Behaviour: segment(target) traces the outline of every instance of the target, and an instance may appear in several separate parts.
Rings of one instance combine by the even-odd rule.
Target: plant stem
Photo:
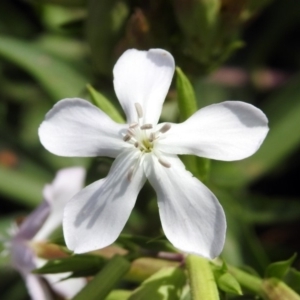
[[[194,300],[220,300],[219,296],[218,291],[214,277],[211,268],[209,261],[205,258],[199,256],[193,255],[189,255],[186,260],[187,267],[191,290],[192,298]]]

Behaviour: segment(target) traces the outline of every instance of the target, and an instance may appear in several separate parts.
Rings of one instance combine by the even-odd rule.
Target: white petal
[[[181,250],[190,253],[194,253],[209,258],[213,258],[219,255],[223,248],[224,244],[226,228],[226,221],[223,209],[216,198],[207,187],[206,187],[189,172],[185,170],[185,167],[178,157],[166,157],[167,161],[171,164],[171,168],[166,168],[157,162],[156,158],[152,156],[153,163],[148,165],[147,177],[157,193],[159,210],[163,229],[166,236],[175,247]]]
[[[173,57],[166,51],[159,49],[152,49],[148,51],[140,51],[133,49],[129,49],[119,59],[116,64],[113,71],[114,77],[114,85],[117,96],[126,114],[128,123],[136,122],[137,118],[137,113],[134,104],[138,103],[142,106],[144,117],[144,123],[150,123],[156,125],[158,121],[162,108],[162,106],[170,86],[174,72],[175,66]]]
[[[116,157],[125,143],[122,140],[121,130],[125,128],[125,125],[115,123],[114,121],[98,108],[87,101],[76,98],[60,100],[46,115],[45,119],[40,126],[39,131],[40,141],[46,149],[54,154],[62,156],[76,156],[80,157],[97,156],[103,156]]]
[[[34,236],[34,240],[39,241],[46,240],[53,231],[62,223],[63,215],[63,210],[68,200],[69,200],[77,193],[82,189],[86,173],[84,168],[78,167],[73,167],[60,170],[53,181],[52,184],[46,185],[43,192],[45,201],[50,208],[50,213],[44,224],[40,227],[38,233]]]
[[[31,272],[32,270],[36,268],[35,259],[34,261],[35,255],[33,251],[29,246],[27,241],[22,239],[18,236],[15,236],[11,241],[11,262],[14,268],[24,275]]]
[[[39,276],[29,273],[24,276],[24,278],[28,292],[30,295],[32,300],[52,300],[53,298],[50,293],[46,285]]]
[[[33,238],[42,227],[45,223],[46,220],[49,216],[50,210],[50,206],[48,202],[44,201],[31,213],[30,213],[21,225],[19,230],[16,236],[20,238],[25,240],[29,240]]]
[[[69,272],[63,272],[65,273],[52,274],[48,274],[41,276],[45,279],[46,279],[49,284],[54,291],[65,299],[72,299],[86,284],[86,279],[82,278],[72,278],[65,280],[63,280],[71,275],[71,273]],[[47,263],[47,260],[36,257],[35,261],[37,268],[39,268],[43,266]]]
[[[251,105],[243,102],[235,101],[227,101],[222,103],[211,105],[199,110],[187,120],[180,124],[172,124],[170,129],[158,143],[157,148],[162,151],[175,154],[194,154],[203,157],[214,159],[227,161],[238,160],[248,157],[257,151],[267,134],[268,130],[268,120],[262,111]]]
[[[49,282],[49,283],[51,287],[54,291],[60,295],[65,299],[72,299],[86,284],[86,280],[82,278],[71,278],[66,280],[62,280],[64,279],[71,275],[71,273],[60,273],[58,274],[50,274],[42,276]]]
[[[145,176],[142,168],[140,166],[132,177],[131,181],[128,180],[128,174],[131,168],[137,161],[140,151],[131,149],[127,149],[116,158],[107,177],[93,183],[85,188],[71,199],[67,204],[64,211],[63,227],[66,243],[69,249],[77,253],[83,253],[105,247],[113,243],[117,238],[124,226],[134,206],[138,193],[145,181]]]

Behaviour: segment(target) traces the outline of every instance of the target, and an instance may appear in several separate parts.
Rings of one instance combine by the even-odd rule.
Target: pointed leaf
[[[87,275],[93,275],[103,267],[105,263],[105,259],[99,256],[89,255],[77,255],[69,257],[60,259],[49,260],[43,267],[38,269],[34,270],[34,273],[39,274],[50,274],[68,272],[83,272]]]
[[[114,106],[104,95],[97,91],[90,85],[89,84],[86,86],[90,94],[93,104],[97,106],[98,107],[109,116],[116,122],[121,123],[125,123],[125,120]]]
[[[179,67],[176,67],[176,76],[177,100],[178,104],[180,117],[181,121],[185,121],[187,119],[197,111],[197,103],[194,90],[189,80]],[[185,155],[181,157],[181,158],[189,170],[197,177],[203,181],[205,181],[207,177],[209,169],[209,161],[208,159],[192,156]]]
[[[128,299],[129,300],[150,300],[155,299],[166,300],[170,299],[174,300],[178,299],[179,300],[182,292],[183,287],[186,281],[186,277],[183,270],[177,267],[169,267],[162,269],[144,281],[140,287],[136,289]]]
[[[291,258],[285,261],[277,262],[271,264],[267,267],[265,277],[268,278],[274,277],[275,278],[282,279],[287,273],[290,267],[296,258],[297,255],[295,253]]]
[[[130,263],[124,258],[120,256],[115,256],[110,260],[109,260],[103,269],[72,299],[75,300],[95,300],[104,299],[112,291],[114,287],[119,281],[128,271],[130,267]]]
[[[300,272],[297,270],[291,267],[285,278],[285,282],[292,288],[299,293],[300,291]]]
[[[217,284],[220,289],[227,293],[235,294],[238,295],[242,295],[242,292],[241,287],[237,280],[236,280],[234,276],[229,273],[224,273],[224,274],[220,276],[217,280]]]
[[[183,121],[190,117],[193,114],[197,111],[197,103],[195,95],[194,90],[189,80],[179,67],[176,67],[176,73],[177,77],[176,77],[177,99],[179,108],[180,118]]]

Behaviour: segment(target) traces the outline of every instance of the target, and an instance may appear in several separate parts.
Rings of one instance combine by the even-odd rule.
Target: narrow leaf
[[[228,293],[239,295],[242,295],[242,292],[241,287],[237,280],[236,281],[235,277],[228,273],[224,273],[224,274],[220,276],[217,280],[218,287],[225,292]]]
[[[267,267],[265,277],[268,278],[272,278],[270,277],[281,279],[286,275],[290,267],[296,258],[297,255],[295,253],[291,258],[285,261],[277,262],[271,264]]]
[[[184,286],[186,281],[186,277],[183,270],[177,267],[169,267],[162,269],[144,281],[140,287],[136,289],[128,299],[129,300],[150,300],[155,299],[166,300],[170,299],[175,300],[179,300]]]
[[[49,54],[37,46],[27,42],[8,37],[0,36],[0,56],[1,56],[27,71],[29,73],[38,81],[55,101],[64,98],[78,96],[83,90],[85,85],[88,80],[80,74],[68,64],[61,60]]]
[[[77,255],[69,257],[60,259],[49,260],[43,267],[38,269],[34,270],[34,273],[39,274],[50,274],[68,272],[83,272],[89,275],[93,275],[104,265],[105,261],[102,257],[98,256],[90,255]]]
[[[130,263],[127,260],[120,256],[114,256],[96,276],[72,299],[75,300],[95,300],[104,299],[113,289],[116,283],[120,281],[123,276],[127,273],[130,267]]]
[[[104,95],[97,91],[90,85],[89,84],[86,86],[89,92],[93,103],[98,107],[104,112],[108,115],[116,122],[121,123],[125,123],[124,119],[118,111],[114,106]]]
[[[2,194],[7,196],[11,198],[17,202],[19,202],[29,207],[34,207],[41,202],[42,193],[44,182],[41,181],[28,175],[28,173],[24,171],[11,169],[1,166],[0,167],[0,190]]]
[[[182,71],[179,67],[176,67],[176,75],[177,73],[176,81],[177,95],[177,99],[179,110],[180,120],[184,121],[187,119],[197,111],[197,103],[194,90],[189,80]],[[207,180],[207,176],[209,171],[209,160],[204,158],[200,158],[195,156],[186,156],[181,156],[181,158],[189,170],[197,177],[203,181]]]
[[[129,295],[130,297],[131,291],[123,290],[115,290],[111,292],[105,299],[106,300],[123,300],[128,299]]]
[[[192,86],[189,80],[182,71],[179,67],[176,67],[176,75],[177,73],[176,82],[177,94],[177,98],[181,121],[184,121],[197,111],[197,103],[194,91]]]

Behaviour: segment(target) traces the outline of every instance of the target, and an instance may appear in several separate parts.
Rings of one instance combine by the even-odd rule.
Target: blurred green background
[[[0,225],[0,232],[4,232],[16,217],[25,216],[41,202],[43,185],[52,181],[56,171],[63,167],[82,165],[88,168],[87,184],[106,175],[112,160],[103,158],[85,159],[55,157],[42,148],[37,135],[37,130],[46,113],[58,100],[68,97],[90,98],[85,84],[90,84],[106,96],[119,108],[112,86],[112,68],[118,57],[128,48],[148,49],[153,48],[164,48],[172,53],[177,64],[190,79],[194,86],[199,108],[210,104],[227,100],[239,100],[251,103],[263,110],[269,118],[270,132],[261,148],[254,156],[239,162],[212,162],[206,183],[217,196],[226,211],[228,226],[227,242],[222,257],[232,265],[249,265],[262,275],[269,262],[287,259],[300,249],[300,71],[300,2],[296,0],[253,1],[215,0],[210,1],[194,0],[189,1],[177,0],[123,0],[0,0]],[[148,184],[140,195],[135,209],[124,231],[144,235],[152,238],[161,234],[160,224],[154,192]],[[12,271],[7,272],[7,259],[0,258],[0,289],[1,299],[27,299],[26,289],[19,276]],[[162,116],[162,121],[177,121],[179,117],[176,99],[176,91],[174,83],[165,104]],[[300,268],[299,257],[293,266]]]

